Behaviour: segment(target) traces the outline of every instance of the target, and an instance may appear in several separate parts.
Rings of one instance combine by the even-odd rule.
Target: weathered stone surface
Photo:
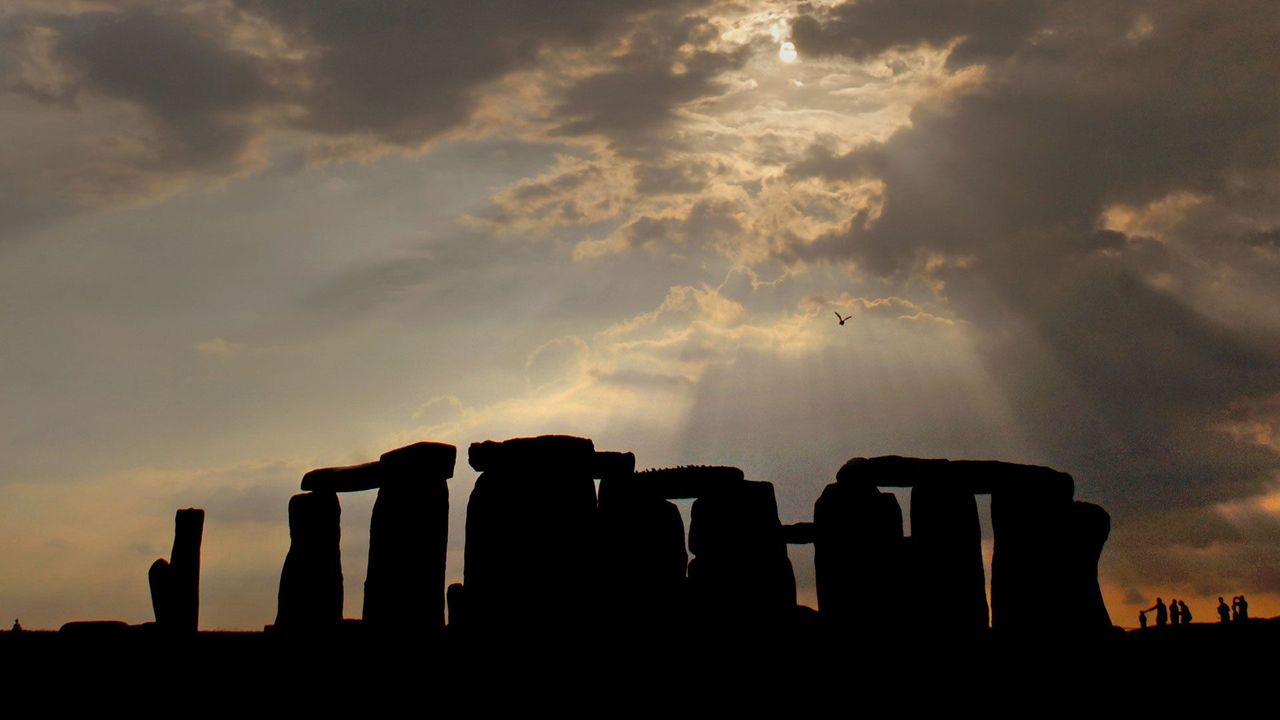
[[[148,577],[157,626],[168,632],[195,633],[198,627],[199,605],[200,556],[204,518],[204,510],[189,508],[176,511],[174,541],[169,561],[158,559],[150,567]]]
[[[840,633],[859,632],[872,635],[887,635],[909,620],[906,611],[898,609],[907,592],[904,575],[906,560],[902,512],[895,496],[864,485],[837,482],[827,486],[815,504],[815,566],[819,611],[827,624]]]
[[[981,532],[975,497],[967,489],[936,484],[925,484],[913,489],[911,497],[912,559],[911,563],[912,589],[909,595],[917,608],[911,615],[927,626],[930,633],[939,638],[970,638],[988,629],[989,619],[981,544]]]
[[[688,566],[688,587],[695,614],[700,622],[712,628],[728,628],[748,623],[763,627],[776,626],[784,622],[794,608],[796,595],[794,575],[786,550],[772,483],[743,481],[698,497],[692,506],[689,545],[695,556]]]
[[[375,632],[391,632],[416,637],[439,633],[444,627],[445,590],[445,570],[448,530],[448,495],[447,478],[453,475],[452,459],[456,458],[456,447],[437,443],[419,443],[384,454],[379,460],[386,483],[379,490],[371,518],[369,560],[365,584],[363,616],[366,625]]]
[[[791,545],[814,544],[816,537],[816,527],[814,523],[810,522],[800,522],[782,526],[783,537],[786,544]]]
[[[1065,620],[1068,626],[1078,631],[1106,631],[1111,629],[1112,623],[1103,599],[1098,580],[1098,565],[1102,551],[1110,532],[1110,516],[1102,507],[1085,502],[1077,501],[1072,504],[1070,518],[1071,547],[1066,571],[1069,597],[1068,607],[1074,608],[1078,611]]]
[[[639,487],[661,498],[672,500],[698,498],[745,482],[743,471],[735,467],[719,466],[680,466],[682,467],[650,469],[635,473],[632,480]]]
[[[562,598],[573,598],[578,608],[596,608],[598,540],[595,484],[592,477],[595,452],[590,440],[559,435],[472,444],[470,458],[472,466],[482,471],[468,501],[464,566],[468,621],[476,632],[533,634],[589,622],[585,612],[568,613]],[[558,579],[556,592],[550,592],[552,572]]]
[[[837,483],[858,484],[873,488],[885,487],[912,488],[935,484],[964,489],[971,494],[991,494],[1006,488],[1014,490],[1030,487],[1035,492],[1069,502],[1074,492],[1074,483],[1070,475],[1045,467],[994,461],[980,461],[912,458],[896,456],[884,456],[872,458],[855,458],[848,461],[837,473]]]
[[[301,487],[302,491],[335,493],[344,492],[356,492],[379,488],[384,482],[382,467],[378,461],[350,466],[321,468],[309,471],[303,476]]]
[[[343,591],[340,544],[340,520],[341,510],[337,495],[331,492],[294,494],[289,503],[290,548],[282,570],[278,602],[278,612],[275,624],[278,629],[290,631],[332,631],[337,629],[342,621]]]

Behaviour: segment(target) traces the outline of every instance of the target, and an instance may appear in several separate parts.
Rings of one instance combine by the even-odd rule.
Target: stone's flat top
[[[545,435],[533,437],[514,438],[504,441],[487,441],[472,443],[469,448],[468,456],[470,467],[481,472],[503,469],[519,470],[533,466],[562,467],[567,470],[588,472],[592,467],[595,453],[593,442],[588,438],[563,435]]]
[[[402,468],[438,477],[449,478],[453,476],[457,457],[457,447],[451,444],[423,441],[392,450],[382,454],[379,461],[385,465],[394,466],[397,470]]]
[[[682,499],[697,498],[724,488],[746,482],[742,469],[726,466],[679,466],[671,468],[648,469],[635,473],[632,480],[639,487],[648,489],[664,499]]]
[[[384,468],[376,461],[357,465],[314,469],[305,474],[301,483],[301,490],[311,492],[352,492],[375,489],[381,486],[384,478]]]
[[[871,458],[852,458],[837,472],[837,482],[844,484],[864,484],[875,487],[918,487],[932,482],[963,486],[974,494],[987,494],[1003,490],[1043,490],[1047,492],[1064,492],[1067,500],[1074,493],[1074,483],[1070,475],[1047,467],[997,461],[926,459],[897,456],[883,456]]]
[[[782,526],[782,532],[784,540],[787,544],[814,544],[816,536],[816,525],[812,522],[798,522],[796,523]]]
[[[625,476],[635,472],[635,455],[630,452],[596,451],[593,457],[592,476],[598,478]]]

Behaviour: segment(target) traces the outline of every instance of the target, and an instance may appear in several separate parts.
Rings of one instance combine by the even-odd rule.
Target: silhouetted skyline
[[[807,522],[832,475],[848,458],[892,455],[1002,460],[1053,467],[1074,477],[1077,498],[1105,508],[1113,520],[1099,575],[1112,620],[1127,626],[1158,597],[1183,599],[1201,624],[1243,592],[1253,617],[1280,615],[1280,493],[1280,97],[1280,8],[1269,0],[1132,3],[861,1],[800,4],[778,0],[540,4],[507,0],[483,3],[105,0],[98,3],[10,2],[0,14],[0,538],[0,615],[36,629],[94,616],[140,623],[153,617],[145,570],[159,557],[179,568],[173,511],[202,507],[201,627],[256,628],[276,617],[279,571],[289,547],[288,502],[308,470],[364,463],[422,439],[457,445],[547,432],[591,437],[599,448],[633,451],[643,466],[729,465],[772,485],[782,526]],[[374,498],[369,492],[342,499],[344,572],[366,578]],[[462,582],[466,503],[449,505],[445,579]],[[798,600],[813,607],[819,595],[811,545],[789,545]],[[981,562],[990,569],[992,505],[977,496]],[[459,462],[449,493],[469,498],[480,474]],[[344,607],[379,606],[360,581],[344,583]],[[895,492],[906,529],[918,510]],[[693,501],[674,501],[687,527]]]

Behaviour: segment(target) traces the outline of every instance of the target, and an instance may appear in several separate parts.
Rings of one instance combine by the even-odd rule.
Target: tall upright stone
[[[449,444],[421,442],[382,454],[377,464],[380,468],[379,488],[371,519],[368,566],[364,589],[363,621],[374,632],[418,639],[440,633],[444,628],[445,598],[445,573],[449,514],[447,481],[454,473],[457,448]]]
[[[992,491],[991,510],[994,545],[993,549],[991,595],[992,629],[1006,636],[1027,636],[1054,629],[1057,615],[1044,609],[1059,606],[1068,596],[1072,540],[1071,536],[1072,486],[1028,483],[1007,483]]]
[[[1098,565],[1102,551],[1110,532],[1110,517],[1106,510],[1094,504],[1078,501],[1072,503],[1070,518],[1070,549],[1066,570],[1068,587],[1067,606],[1075,609],[1071,617],[1065,619],[1068,626],[1077,632],[1106,631],[1111,629],[1112,623],[1103,599],[1098,579]]]
[[[342,620],[343,610],[343,582],[340,545],[340,505],[336,493],[318,491],[293,495],[289,503],[290,547],[282,569],[275,625],[279,630],[293,632],[321,632],[337,630]]]
[[[700,623],[711,630],[737,632],[755,629],[766,630],[779,627],[791,616],[796,604],[796,586],[778,514],[773,485],[767,482],[742,481],[703,495],[694,502],[691,512],[689,546],[695,556],[688,566],[688,585],[694,613]]]
[[[544,635],[554,631],[583,632],[590,623],[584,609],[596,607],[597,506],[593,473],[595,450],[590,439],[555,435],[471,444],[468,462],[480,473],[468,502],[464,556],[464,580],[469,631],[474,635]]]
[[[911,615],[927,626],[929,633],[940,639],[970,639],[988,629],[989,619],[981,543],[981,531],[975,498],[969,490],[959,485],[927,484],[912,489],[911,501],[912,558],[910,571],[912,575],[910,595],[916,610]]]
[[[677,622],[682,603],[687,561],[683,522],[677,506],[661,497],[652,485],[634,481],[634,456],[630,453],[597,453],[597,464],[608,465],[595,473],[601,478],[599,490],[601,597],[601,625],[608,631],[644,640],[664,634]]]
[[[169,560],[157,559],[149,569],[149,582],[157,625],[167,631],[193,635],[198,630],[200,565],[204,513],[203,509],[187,508],[176,511],[174,541]]]
[[[904,581],[905,555],[902,512],[895,495],[881,492],[873,485],[837,482],[826,487],[815,504],[815,571],[819,610],[825,623],[841,634],[888,635],[902,622],[902,614],[896,610],[907,591]]]

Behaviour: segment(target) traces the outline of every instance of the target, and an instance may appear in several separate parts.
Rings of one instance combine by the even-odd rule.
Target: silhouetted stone
[[[335,631],[342,620],[343,594],[340,543],[340,520],[341,510],[337,495],[331,492],[294,494],[289,503],[289,520],[291,544],[281,574],[278,609],[275,625],[278,630]]]
[[[905,554],[902,513],[895,495],[878,491],[873,485],[836,482],[826,487],[815,504],[815,569],[819,611],[828,625],[841,634],[863,628],[871,635],[886,635],[910,620],[905,614],[909,609],[899,610],[907,591],[904,581]]]
[[[783,537],[786,544],[791,545],[814,544],[816,537],[816,527],[814,523],[810,522],[800,522],[782,526]]]
[[[440,632],[444,626],[445,590],[445,571],[448,531],[448,479],[453,475],[457,449],[452,445],[424,442],[387,452],[378,461],[385,482],[379,490],[371,518],[368,567],[365,584],[363,619],[371,630],[403,633],[411,637]]]
[[[1071,547],[1066,570],[1068,589],[1069,606],[1076,610],[1070,618],[1065,618],[1067,624],[1081,631],[1107,631],[1111,629],[1112,623],[1103,599],[1098,580],[1098,565],[1102,551],[1110,532],[1110,516],[1104,509],[1096,505],[1075,500],[1071,506],[1070,525]]]
[[[1074,484],[1070,475],[1046,467],[995,461],[983,461],[909,458],[898,456],[884,456],[872,458],[854,458],[845,463],[837,473],[837,482],[876,488],[884,487],[911,488],[939,485],[955,489],[961,488],[972,494],[992,494],[1002,489],[1024,489],[1069,501],[1074,491]]]
[[[466,589],[462,583],[453,583],[448,586],[446,594],[448,610],[448,627],[455,629],[466,628]]]
[[[148,577],[156,623],[162,629],[169,632],[196,633],[198,625],[199,605],[200,554],[204,519],[204,510],[189,508],[176,511],[174,541],[169,561],[158,559],[150,567]]]
[[[631,452],[597,451],[593,456],[591,473],[593,478],[604,480],[615,480],[621,478],[628,478],[633,475],[635,468],[635,456]]]
[[[90,621],[74,621],[63,624],[58,631],[61,636],[80,639],[113,640],[120,640],[129,634],[131,629],[129,625],[122,621],[110,621],[92,620]]]
[[[592,475],[595,463],[594,445],[590,439],[561,435],[545,435],[536,437],[516,438],[503,441],[488,441],[473,443],[469,446],[468,460],[472,468],[480,472],[507,470],[524,472],[529,468],[553,466],[561,471],[577,475]]]
[[[464,555],[464,582],[466,589],[468,623],[475,632],[541,634],[558,625],[573,633],[591,621],[581,609],[568,612],[563,598],[572,598],[578,609],[596,608],[597,528],[595,485],[593,481],[595,454],[591,440],[557,435],[472,444],[468,455],[474,468],[482,471],[468,501]],[[550,582],[552,572],[559,580]]]
[[[837,484],[866,488],[887,487],[909,487],[928,492],[939,489],[992,495],[992,519],[994,542],[991,585],[991,627],[1010,633],[1025,634],[1044,619],[1045,603],[1059,602],[1068,595],[1071,539],[1068,519],[1075,485],[1070,475],[1045,467],[990,461],[955,461],[890,456],[874,458],[855,458],[847,462],[837,474]]]
[[[989,620],[981,542],[981,531],[974,495],[964,488],[933,484],[926,484],[911,490],[911,546],[912,604],[917,608],[913,615],[928,626],[930,633],[945,639],[974,637],[987,629]]]
[[[321,468],[309,471],[303,476],[301,487],[302,491],[335,493],[364,491],[381,487],[383,482],[382,467],[377,461],[349,466]]]
[[[172,576],[168,561],[163,558],[159,558],[153,562],[148,572],[148,578],[152,601],[154,617],[158,625],[167,627],[172,626],[174,620],[172,613],[174,602],[172,596]]]
[[[632,484],[609,484],[608,480],[601,480],[600,533],[603,624],[612,630],[643,638],[649,633],[668,630],[676,620],[682,603],[687,557],[684,541],[684,525],[678,509],[674,504],[638,489]]]
[[[688,586],[696,617],[713,631],[739,629],[747,627],[775,628],[785,621],[796,603],[794,574],[787,555],[772,483],[745,481],[726,485],[698,498],[692,506],[689,546],[695,556],[688,566]]]
[[[991,510],[994,543],[992,565],[991,600],[992,628],[1009,636],[1025,637],[1035,632],[1051,632],[1062,628],[1062,624],[1046,621],[1060,617],[1061,613],[1045,613],[1046,605],[1057,605],[1069,596],[1068,568],[1071,555],[1071,536],[1070,517],[1072,502],[1070,495],[1061,493],[1059,488],[1045,488],[1029,484],[1005,486],[992,493]]]
[[[698,498],[734,485],[738,485],[745,481],[743,471],[735,467],[719,466],[682,466],[673,468],[648,469],[634,474],[633,480],[638,486],[659,497],[668,500]]]

